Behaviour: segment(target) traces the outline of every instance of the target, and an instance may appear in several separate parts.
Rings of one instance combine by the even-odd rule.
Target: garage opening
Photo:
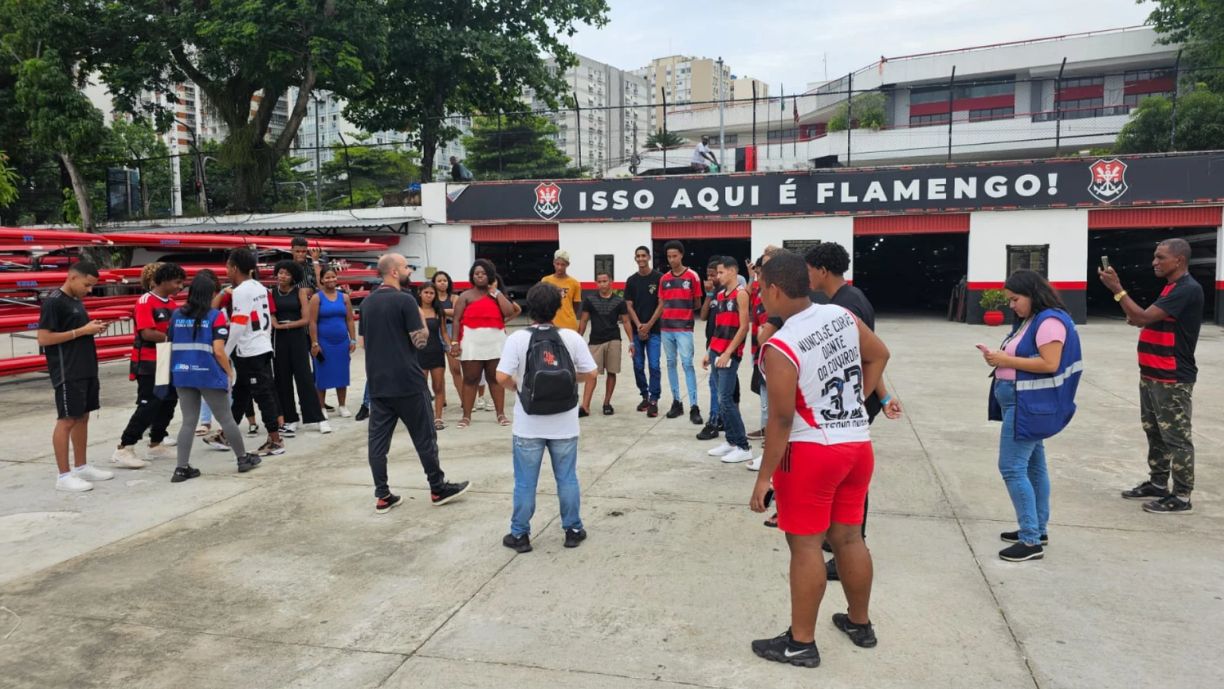
[[[691,268],[703,277],[710,258],[717,256],[731,256],[739,262],[741,274],[744,274],[745,264],[751,250],[751,239],[681,239],[685,247],[685,265]],[[655,239],[653,243],[652,253],[655,258],[655,266],[661,272],[668,271],[668,266],[663,247],[667,241]]]
[[[1103,256],[1108,258],[1131,297],[1144,307],[1154,303],[1165,283],[1153,274],[1151,262],[1156,245],[1165,240],[1179,237],[1188,241],[1191,246],[1190,274],[1202,285],[1204,292],[1204,320],[1215,319],[1215,301],[1214,297],[1217,254],[1217,228],[1180,228],[1167,228],[1095,230],[1089,232],[1087,307],[1089,317],[1123,319],[1122,313],[1110,293],[1095,276]]]
[[[954,288],[966,276],[968,261],[968,233],[948,233],[942,234],[855,236],[853,265],[853,284],[863,290],[878,313],[913,313],[946,315]]]
[[[543,277],[554,272],[552,264],[554,252],[559,248],[558,232],[556,224],[522,224],[472,227],[472,236],[476,258],[483,258],[493,262],[502,281],[502,288],[510,298],[521,301],[525,299],[527,291]],[[467,274],[454,277],[458,281],[467,281]]]

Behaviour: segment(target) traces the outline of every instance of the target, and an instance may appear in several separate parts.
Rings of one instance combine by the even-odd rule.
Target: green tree
[[[1203,84],[1194,90],[1179,96],[1176,105],[1176,125],[1172,124],[1173,102],[1164,96],[1152,96],[1142,100],[1118,135],[1114,149],[1120,153],[1150,153],[1171,151],[1218,150],[1224,148],[1224,95],[1209,91]],[[1173,148],[1170,147],[1170,131],[1173,126]]]
[[[349,189],[351,183],[353,207],[369,207],[378,205],[386,195],[402,191],[410,182],[420,178],[421,173],[416,152],[394,147],[381,147],[362,145],[368,142],[369,135],[358,137],[356,145],[350,144],[348,148],[333,146],[333,159],[322,164],[322,177],[326,198],[335,200],[327,204],[333,207],[348,207],[350,202]]]
[[[0,208],[8,207],[14,203],[18,197],[18,187],[20,178],[14,170],[8,166],[8,156],[2,151],[0,151]]]
[[[566,90],[561,74],[577,60],[564,42],[580,24],[604,26],[609,8],[604,0],[387,0],[389,23],[393,28],[388,39],[388,65],[352,94],[345,116],[366,130],[415,132],[422,155],[422,181],[432,181],[437,146],[458,137],[461,132],[447,119],[451,114],[512,112],[521,109],[523,89],[530,89],[551,106],[557,106],[557,96]],[[556,65],[549,67],[546,56],[553,56]]]
[[[369,85],[372,71],[380,68],[388,32],[383,1],[357,0],[280,0],[276,2],[229,1],[167,2],[160,0],[132,0],[122,3],[94,1],[106,10],[104,24],[108,33],[102,49],[102,73],[122,110],[140,112],[146,91],[173,93],[174,84],[191,81],[219,114],[227,129],[219,157],[234,173],[233,207],[244,210],[256,209],[264,199],[267,183],[292,145],[314,89],[328,90],[344,97]],[[274,127],[277,102],[295,93],[284,122]],[[172,111],[159,109],[159,124],[167,124]]]
[[[1192,79],[1208,84],[1213,90],[1224,91],[1224,0],[1155,0],[1156,7],[1150,14],[1147,21],[1158,31],[1162,43],[1183,45],[1183,62],[1199,69],[1192,72]]]
[[[683,145],[686,141],[682,137],[671,131],[665,131],[660,129],[651,133],[644,144],[648,148],[660,149],[665,148],[671,148]]]
[[[877,130],[884,126],[886,122],[885,108],[886,102],[884,94],[877,92],[871,92],[854,96],[851,101],[841,103],[833,116],[828,123],[827,131],[832,132],[846,130],[851,123],[856,128],[864,128]],[[848,121],[852,115],[853,123]]]
[[[544,179],[580,176],[580,171],[570,166],[570,159],[559,149],[554,141],[559,129],[544,117],[533,115],[519,115],[503,118],[500,129],[495,118],[481,117],[473,123],[472,134],[463,138],[462,142],[467,152],[466,164],[478,179]]]

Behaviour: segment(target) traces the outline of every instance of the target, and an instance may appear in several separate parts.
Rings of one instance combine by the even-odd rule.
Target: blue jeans
[[[662,332],[662,346],[667,361],[669,385],[674,399],[680,401],[678,374],[676,368],[676,360],[678,354],[684,369],[690,406],[697,406],[697,388],[696,375],[693,363],[694,344],[692,331],[666,331]]]
[[[632,344],[634,348],[633,361],[635,379],[640,395],[656,403],[661,395],[661,376],[660,359],[661,335],[657,333],[651,333],[646,341],[635,338]],[[647,368],[649,372],[649,383],[647,377]]]
[[[716,367],[717,353],[711,350],[709,353],[711,361],[711,380],[716,382],[719,420],[722,424],[726,442],[742,449],[748,449],[749,445],[743,421],[738,406],[734,400],[734,393],[738,376],[738,368],[741,362],[741,357],[732,356],[728,368]]]
[[[363,399],[362,404],[368,408],[370,405],[370,401],[369,384],[367,380],[364,386]]]
[[[580,507],[580,490],[576,470],[578,438],[556,439],[528,438],[513,436],[512,447],[514,478],[513,505],[510,532],[516,536],[530,534],[530,522],[535,510],[536,493],[544,449],[548,447],[553,473],[556,481],[563,529],[583,529],[579,515]]]
[[[1005,482],[1015,510],[1019,527],[1019,540],[1028,545],[1040,544],[1040,535],[1046,534],[1050,510],[1049,504],[1050,486],[1043,441],[1020,441],[1015,439],[1016,392],[1014,382],[996,380],[994,394],[1002,409],[1003,418],[999,450],[999,470]]]
[[[711,350],[707,350],[710,362],[710,373],[708,381],[710,390],[710,396],[709,413],[707,417],[709,425],[717,425],[720,419],[719,416],[720,404],[718,390],[718,377],[715,367],[715,363],[719,354]]]

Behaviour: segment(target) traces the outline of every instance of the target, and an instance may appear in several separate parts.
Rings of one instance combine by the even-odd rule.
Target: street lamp
[[[725,143],[724,114],[725,102],[723,75],[723,60],[720,55],[717,61],[718,66],[719,114],[719,167],[720,171],[724,171],[723,162]]]
[[[322,211],[321,190],[320,186],[321,170],[320,153],[321,147],[320,138],[321,134],[320,113],[320,106],[324,99],[312,91],[311,95],[315,105],[315,137],[316,141],[315,152],[315,188],[316,204],[318,209]]]

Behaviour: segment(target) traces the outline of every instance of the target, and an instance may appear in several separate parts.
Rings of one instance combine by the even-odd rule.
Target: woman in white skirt
[[[454,304],[455,339],[451,343],[450,355],[459,358],[463,379],[462,404],[462,417],[458,424],[459,429],[468,427],[482,373],[486,376],[499,424],[505,426],[511,424],[504,412],[504,389],[496,383],[496,371],[506,338],[504,325],[507,318],[514,314],[514,306],[507,296],[495,287],[496,271],[492,263],[484,259],[477,259],[468,274],[472,287],[459,295]]]

